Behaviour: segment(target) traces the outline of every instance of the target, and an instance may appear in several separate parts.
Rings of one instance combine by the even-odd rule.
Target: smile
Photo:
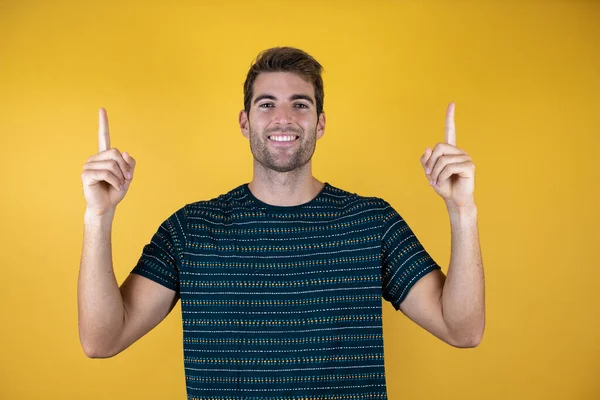
[[[293,141],[299,138],[299,136],[293,135],[276,135],[272,136],[269,136],[268,138],[273,141],[280,142],[288,142]]]

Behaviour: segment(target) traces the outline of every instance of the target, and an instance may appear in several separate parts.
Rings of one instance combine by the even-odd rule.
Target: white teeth
[[[284,142],[285,141],[291,141],[296,139],[296,136],[271,136],[270,139],[276,141]]]

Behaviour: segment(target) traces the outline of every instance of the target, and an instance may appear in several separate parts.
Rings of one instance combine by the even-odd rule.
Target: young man
[[[477,347],[483,335],[485,316],[483,271],[477,232],[477,210],[473,200],[474,168],[470,156],[456,147],[452,103],[447,112],[446,141],[426,150],[420,160],[431,185],[447,204],[452,228],[452,254],[447,278],[400,216],[384,199],[360,196],[319,181],[312,175],[311,158],[325,127],[321,65],[304,51],[288,47],[268,49],[260,54],[248,73],[244,88],[244,110],[238,115],[241,132],[248,138],[254,159],[253,179],[216,198],[187,204],[165,220],[147,245],[131,274],[119,288],[112,272],[110,230],[116,206],[125,195],[133,176],[135,159],[110,147],[106,111],[100,111],[100,152],[86,161],[82,178],[86,202],[84,245],[78,287],[80,339],[88,357],[113,357],[156,326],[181,298],[184,339],[184,357],[188,399],[309,399],[386,399],[383,347],[381,297],[439,339],[457,347]]]

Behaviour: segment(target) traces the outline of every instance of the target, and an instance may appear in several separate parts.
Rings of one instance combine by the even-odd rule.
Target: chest
[[[183,312],[207,310],[223,312],[242,309],[249,313],[275,310],[300,315],[321,310],[354,307],[381,307],[381,248],[378,230],[344,221],[334,221],[322,223],[302,223],[291,221],[278,223],[236,223],[228,222],[198,225],[190,232],[180,273],[180,290]]]

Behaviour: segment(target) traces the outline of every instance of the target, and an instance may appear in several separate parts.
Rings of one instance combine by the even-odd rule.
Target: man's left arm
[[[446,122],[445,142],[437,144],[432,150],[428,148],[420,159],[431,186],[444,199],[449,215],[451,227],[451,256],[447,277],[439,270],[433,271],[422,278],[414,285],[400,306],[401,311],[412,320],[437,337],[456,347],[476,347],[482,339],[485,326],[485,298],[483,266],[478,234],[477,217],[477,208],[473,199],[474,185],[474,165],[468,154],[456,147],[456,136],[454,120],[454,104],[450,103],[447,111]]]
[[[479,344],[484,333],[485,317],[484,275],[477,226],[477,210],[475,206],[461,210],[448,209],[451,223],[451,253],[450,264],[442,293],[442,307],[443,317],[451,336],[468,347],[473,347]]]

